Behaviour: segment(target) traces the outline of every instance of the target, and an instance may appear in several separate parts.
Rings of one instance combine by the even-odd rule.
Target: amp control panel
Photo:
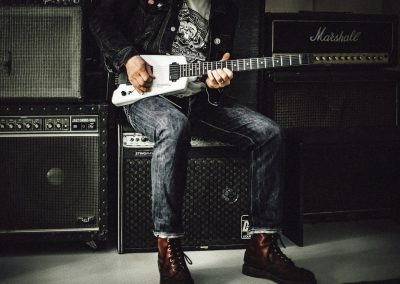
[[[20,117],[10,116],[0,116],[0,133],[63,133],[98,132],[98,115],[83,116],[77,115],[75,116],[24,116]]]

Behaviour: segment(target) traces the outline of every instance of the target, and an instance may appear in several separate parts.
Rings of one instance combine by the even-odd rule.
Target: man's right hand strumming
[[[154,78],[155,78],[152,72],[151,67],[148,63],[143,60],[139,55],[137,55],[132,57],[127,61],[125,65],[127,73],[128,78],[130,82],[137,92],[141,94],[150,91],[151,85]]]

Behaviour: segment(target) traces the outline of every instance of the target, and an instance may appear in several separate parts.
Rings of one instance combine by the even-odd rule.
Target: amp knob
[[[49,129],[52,129],[53,127],[53,123],[47,123],[46,127]]]
[[[55,125],[55,126],[57,129],[61,129],[62,128],[62,124],[59,122],[58,121]]]
[[[25,126],[26,129],[30,129],[32,127],[31,123],[26,123]]]
[[[22,129],[23,128],[23,124],[21,123],[17,123],[16,125],[17,129]]]
[[[34,123],[33,126],[35,129],[39,129],[40,128],[40,124],[38,123]]]

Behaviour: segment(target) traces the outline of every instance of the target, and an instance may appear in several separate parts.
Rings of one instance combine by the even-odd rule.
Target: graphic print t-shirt
[[[209,28],[210,0],[184,0],[178,18],[179,18],[180,26],[173,43],[172,48],[172,54],[177,55],[184,55],[188,63],[194,63],[200,61],[205,61],[206,57],[208,37]],[[187,89],[182,93],[175,95],[180,97],[187,96],[200,92],[205,85],[200,81],[200,77],[196,78],[193,78],[189,81]]]

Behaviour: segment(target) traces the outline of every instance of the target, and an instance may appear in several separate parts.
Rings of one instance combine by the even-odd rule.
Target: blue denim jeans
[[[182,217],[182,206],[187,174],[188,151],[190,147],[191,127],[197,125],[201,125],[202,129],[221,141],[234,145],[251,154],[250,172],[251,186],[251,222],[250,233],[272,233],[279,232],[281,227],[282,196],[280,182],[282,151],[282,134],[281,129],[275,122],[261,114],[254,111],[231,100],[225,100],[220,106],[214,106],[208,103],[206,95],[202,93],[191,97],[179,99],[170,97],[164,98],[156,96],[143,99],[124,107],[128,120],[135,130],[149,137],[151,141],[155,143],[151,162],[152,194],[152,213],[154,224],[154,235],[162,237],[178,237],[183,236]],[[176,104],[172,104],[169,100],[173,100]]]

